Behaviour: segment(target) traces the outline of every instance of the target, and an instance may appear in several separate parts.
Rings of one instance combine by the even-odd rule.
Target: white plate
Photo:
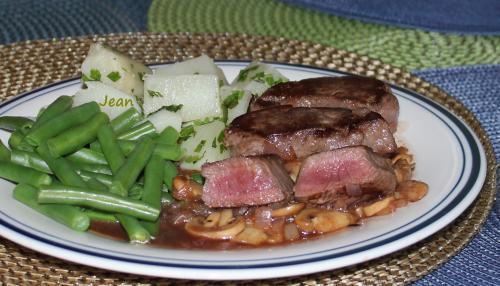
[[[0,235],[34,250],[66,260],[106,269],[139,274],[188,279],[249,279],[291,276],[338,268],[366,261],[398,250],[422,240],[450,223],[470,205],[478,194],[485,180],[486,164],[484,151],[478,139],[466,124],[442,106],[420,95],[402,88],[392,87],[400,102],[400,129],[397,135],[409,148],[415,156],[416,164],[415,177],[429,184],[429,192],[422,200],[397,210],[394,214],[368,219],[364,225],[355,227],[314,240],[290,245],[249,250],[214,251],[196,250],[162,249],[114,241],[91,234],[75,232],[35,212],[11,198],[12,183],[0,180]],[[19,115],[34,116],[41,107],[48,104],[61,95],[73,95],[80,86],[80,81],[75,79],[61,82],[24,94],[0,106],[0,115]],[[278,70],[292,80],[329,75],[342,76],[342,72],[299,66],[276,64]],[[224,61],[218,63],[230,79],[234,78],[239,70],[248,63],[242,62]],[[0,137],[5,143],[9,135],[2,131]]]

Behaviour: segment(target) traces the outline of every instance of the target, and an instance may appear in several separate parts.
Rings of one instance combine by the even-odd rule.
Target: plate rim
[[[457,199],[459,203],[451,208],[451,201],[446,208],[450,207],[452,211],[456,212],[453,217],[448,219],[446,224],[442,225],[434,226],[439,220],[444,218],[449,212],[445,212],[444,209],[432,216],[435,217],[444,212],[442,216],[439,216],[438,221],[423,227],[423,229],[431,228],[435,229],[421,238],[415,238],[411,243],[404,243],[404,245],[390,251],[370,257],[369,259],[373,259],[382,255],[386,255],[400,249],[411,245],[429,236],[443,228],[448,224],[455,220],[472,203],[479,193],[480,189],[483,187],[486,177],[487,162],[484,149],[478,137],[470,126],[454,112],[432,99],[407,88],[395,84],[387,83],[393,88],[418,98],[436,109],[441,111],[442,114],[447,115],[446,112],[451,116],[445,116],[455,122],[456,127],[464,127],[468,134],[472,136],[472,142],[477,143],[473,146],[478,148],[480,157],[481,173],[479,179],[482,182],[477,186],[478,179],[476,178],[471,184],[479,189],[472,198],[470,198],[468,202],[464,202],[464,199],[468,197],[466,193],[460,198],[457,197],[453,199],[454,203]],[[65,83],[80,80],[76,77],[52,83],[23,93],[0,104],[0,109],[27,96]],[[334,73],[346,75],[353,74],[348,72],[332,69],[323,68],[314,66],[299,64],[293,64],[275,61],[265,61],[265,62],[278,65],[286,66],[290,66],[308,69],[325,71],[330,73]],[[225,63],[229,62],[246,63],[250,61],[244,60],[216,60],[216,63]],[[154,67],[161,65],[170,64],[173,62],[163,62],[149,65]],[[55,255],[52,253],[48,253],[47,254],[64,259],[68,259],[68,257],[61,255],[62,257]],[[321,271],[319,270],[314,270],[301,273],[294,273],[295,275]],[[289,275],[272,275],[265,278],[287,276]],[[150,275],[141,271],[136,272],[130,271],[133,273]],[[120,271],[124,270],[108,267],[104,267],[105,268]],[[204,277],[188,277],[192,279],[204,279]],[[320,262],[326,261],[332,258],[324,258],[319,261]],[[263,268],[260,264],[253,268],[254,269]],[[400,238],[394,240],[389,243],[396,243]],[[224,279],[235,279],[235,277],[230,277],[228,278],[221,278]],[[97,266],[93,264],[83,263],[91,266]],[[343,265],[346,266],[360,262],[354,262],[354,263]],[[181,276],[175,278],[186,278],[186,276]],[[405,238],[405,235],[401,234],[401,238]],[[165,276],[166,277],[175,277],[172,275]],[[188,268],[193,267],[193,265],[185,267]],[[196,266],[198,272],[200,266]],[[217,265],[215,269],[221,269]],[[45,253],[47,252],[44,252],[37,249],[35,250]],[[462,134],[466,135],[462,129]],[[81,261],[76,261],[74,262],[82,263]],[[2,218],[0,222],[4,223]],[[297,265],[301,265],[305,263],[300,263]],[[133,262],[124,262],[127,263],[135,263]],[[458,212],[457,208],[461,208]],[[380,246],[375,246],[376,249]],[[312,262],[304,262],[307,263],[314,263]],[[463,189],[467,188],[465,185]],[[382,246],[387,244],[380,244]],[[103,267],[103,265],[96,267]],[[292,263],[295,265],[298,263]],[[277,267],[283,267],[282,265]],[[444,109],[445,113],[442,112]]]

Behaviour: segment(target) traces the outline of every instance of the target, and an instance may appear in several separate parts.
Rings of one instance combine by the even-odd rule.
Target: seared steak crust
[[[302,107],[294,108],[287,106],[278,106],[248,113],[236,118],[225,131],[224,144],[230,148],[233,156],[243,156],[269,154],[275,154],[286,160],[302,159],[311,154],[335,149],[347,146],[360,145],[368,146],[376,152],[384,154],[395,152],[396,144],[387,123],[378,113],[372,112],[360,114],[344,108],[306,108]]]
[[[358,76],[346,76],[342,77],[322,77],[278,84],[270,88],[260,97],[251,104],[250,110],[257,110],[278,105],[290,105],[296,107],[339,107],[366,112],[371,111],[379,113],[389,124],[392,132],[396,131],[399,108],[398,100],[391,92],[389,86],[385,83],[379,80],[371,78]]]

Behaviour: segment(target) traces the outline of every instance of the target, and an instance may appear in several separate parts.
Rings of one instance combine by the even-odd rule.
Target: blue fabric
[[[497,161],[500,162],[500,65],[485,65],[440,69],[432,69],[413,72],[415,74],[440,87],[463,102],[478,118],[493,144]],[[413,285],[450,285],[454,286],[463,285],[500,285],[500,193],[497,191],[497,199],[493,209],[482,229],[466,248],[437,270],[418,281]]]
[[[26,0],[0,0],[0,44],[5,44],[27,40],[54,38],[85,35],[140,31],[146,30],[147,12],[152,0],[143,1],[129,0],[54,0],[48,1]]]
[[[317,10],[339,16],[343,16],[360,20],[406,27],[418,28],[431,31],[448,32],[453,32],[467,34],[483,34],[500,35],[500,1],[496,0],[475,0],[471,1],[465,0],[382,0],[282,0],[283,2]]]

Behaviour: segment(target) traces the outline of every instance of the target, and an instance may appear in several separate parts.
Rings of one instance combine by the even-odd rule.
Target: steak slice
[[[371,78],[358,76],[344,76],[342,77],[322,77],[278,84],[270,88],[260,97],[251,104],[250,110],[257,110],[278,105],[290,105],[296,107],[339,107],[367,112],[371,111],[379,113],[388,122],[392,132],[396,132],[399,109],[399,104],[397,99],[392,93],[389,86],[385,83],[379,80]]]
[[[281,161],[278,157],[272,156],[255,156],[253,157],[235,157],[212,163],[207,163],[202,166],[202,174],[206,179],[203,189],[202,199],[207,206],[214,207],[233,207],[259,205],[267,204],[289,199],[292,195],[293,182],[285,170]]]
[[[348,109],[340,108],[306,108],[302,107],[294,108],[287,106],[278,106],[248,113],[236,118],[225,130],[224,144],[231,149],[232,155],[248,156],[252,155],[275,154],[286,160],[303,159],[311,154],[335,149],[347,146],[360,145],[368,146],[376,152],[384,154],[395,152],[397,147],[393,136],[386,121],[378,113],[370,112],[360,115]]]
[[[303,161],[294,189],[296,199],[311,200],[316,203],[328,203],[335,204],[334,200],[341,198],[351,202],[366,199],[367,196],[381,197],[394,192],[396,187],[396,177],[390,160],[372,152],[369,148],[362,146],[352,146],[312,155]]]

